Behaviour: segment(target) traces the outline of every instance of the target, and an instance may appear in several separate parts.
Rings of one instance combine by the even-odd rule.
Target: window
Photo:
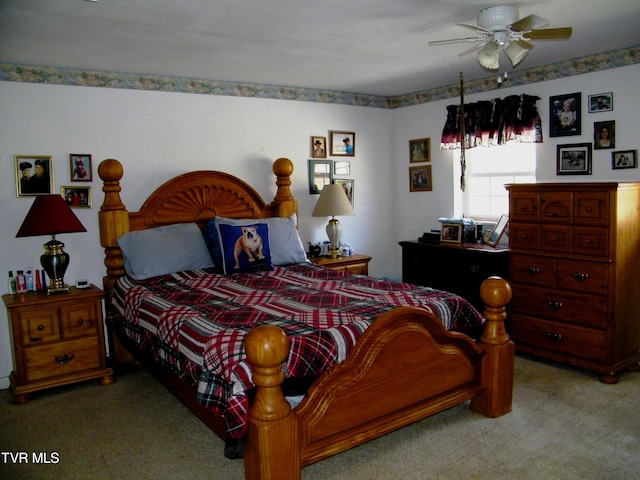
[[[480,147],[471,148],[466,151],[466,188],[463,193],[458,187],[460,205],[464,216],[479,219],[488,219],[497,220],[501,215],[509,212],[508,193],[503,185],[511,183],[535,183],[536,153],[536,144],[510,142],[502,146]],[[452,151],[457,179],[460,174],[460,149]],[[460,184],[456,181],[456,187]]]

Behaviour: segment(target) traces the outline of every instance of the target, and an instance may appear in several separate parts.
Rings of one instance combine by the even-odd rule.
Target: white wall
[[[0,252],[0,274],[29,265],[38,265],[45,237],[13,238],[32,202],[30,198],[16,198],[14,154],[54,156],[56,190],[69,183],[68,153],[91,153],[94,160],[93,209],[75,211],[89,232],[59,236],[72,258],[65,280],[70,283],[81,277],[99,285],[104,274],[103,251],[99,244],[97,214],[103,197],[96,166],[104,158],[118,158],[125,166],[122,198],[129,210],[136,210],[152,190],[173,175],[196,169],[224,170],[245,179],[269,202],[276,191],[270,163],[278,157],[289,157],[294,163],[293,192],[299,203],[300,231],[303,241],[324,241],[326,219],[310,217],[317,197],[308,194],[307,175],[310,137],[333,130],[356,131],[356,156],[350,159],[355,187],[356,216],[341,218],[345,238],[357,251],[374,256],[370,271],[373,276],[401,277],[401,253],[397,241],[417,238],[426,230],[438,227],[437,217],[460,214],[452,210],[458,182],[454,176],[450,153],[438,148],[447,105],[458,102],[453,99],[393,110],[262,99],[0,82],[0,217],[2,245]],[[556,145],[591,141],[593,121],[616,120],[616,149],[638,149],[640,96],[635,85],[640,73],[640,64],[601,72],[474,95],[466,95],[467,102],[519,93],[541,96],[539,108],[544,124],[545,143],[538,146],[538,180],[548,181],[640,180],[640,169],[610,170],[610,150],[594,151],[593,176],[559,177],[555,175]],[[583,133],[580,137],[548,138],[548,96],[581,91],[583,96]],[[433,192],[409,192],[409,139],[431,137]],[[6,387],[12,366],[6,310],[0,308],[0,388]],[[606,113],[586,114],[587,94],[614,92],[614,111]]]

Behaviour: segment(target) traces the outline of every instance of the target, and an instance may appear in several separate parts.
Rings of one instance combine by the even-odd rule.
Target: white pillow
[[[296,222],[297,216],[294,214],[289,217],[275,217],[260,219],[233,219],[221,217],[216,217],[214,221],[218,236],[220,240],[219,224],[223,224],[241,226],[251,225],[257,222],[266,223],[268,227],[268,234],[271,256],[271,261],[273,266],[301,263],[308,261],[305,249],[296,227]]]
[[[118,242],[123,253],[125,268],[128,275],[137,280],[142,280],[158,276],[182,271],[213,267],[214,265],[199,227],[193,223],[184,223],[165,226],[144,230],[130,232],[119,238]]]

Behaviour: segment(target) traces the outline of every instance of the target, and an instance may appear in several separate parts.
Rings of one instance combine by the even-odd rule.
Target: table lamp
[[[335,217],[337,215],[354,215],[355,213],[342,186],[338,184],[324,185],[317,203],[313,211],[312,216],[316,217],[325,216],[332,216],[327,225],[326,231],[330,241],[329,257],[338,259],[341,255],[340,248],[342,229],[339,222]]]
[[[41,264],[50,279],[46,294],[70,292],[69,286],[64,284],[63,278],[69,263],[69,254],[63,251],[64,244],[55,238],[56,234],[79,232],[86,232],[85,228],[61,196],[53,194],[37,196],[16,236],[17,238],[21,237],[45,235],[52,235],[52,240],[43,245],[45,252],[40,258]]]

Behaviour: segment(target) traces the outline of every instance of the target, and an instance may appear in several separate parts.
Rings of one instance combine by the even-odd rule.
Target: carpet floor
[[[467,403],[305,468],[302,475],[305,480],[397,480],[500,479],[519,480],[623,480],[640,478],[640,372],[623,373],[617,385],[601,384],[594,373],[525,356],[516,356],[513,412],[497,419],[489,419],[472,412]],[[31,402],[23,405],[13,405],[9,391],[0,392],[0,478],[7,480],[74,480],[113,479],[240,480],[244,478],[242,460],[226,460],[223,455],[223,442],[145,371],[137,370],[119,376],[114,385],[102,386],[90,381],[34,394]]]

